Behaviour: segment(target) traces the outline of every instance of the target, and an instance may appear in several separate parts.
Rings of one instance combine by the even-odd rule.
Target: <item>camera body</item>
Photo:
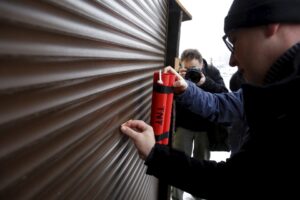
[[[185,79],[191,81],[195,83],[198,83],[200,81],[201,77],[201,70],[200,68],[193,67],[189,68],[186,72]]]

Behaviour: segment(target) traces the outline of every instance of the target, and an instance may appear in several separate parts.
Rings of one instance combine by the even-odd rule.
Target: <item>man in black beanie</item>
[[[300,107],[300,97],[297,93],[300,89],[300,0],[234,0],[226,18],[224,27],[225,35],[223,39],[231,52],[230,65],[237,66],[247,83],[242,85],[244,109],[249,129],[249,136],[240,150],[225,162],[203,161],[197,161],[181,152],[155,143],[152,127],[140,120],[131,120],[121,125],[121,131],[132,139],[137,148],[141,158],[146,160],[144,164],[148,166],[147,173],[186,191],[194,195],[207,199],[292,199],[298,196],[299,164],[296,160],[300,153],[299,148],[298,135],[300,131],[299,121]],[[196,110],[203,97],[201,92],[193,83],[186,81],[177,74],[173,68],[167,66],[166,70],[175,73],[178,78],[174,85],[174,91],[177,95],[176,100],[191,110]],[[217,94],[210,94],[220,99],[213,101],[223,108],[228,101]]]

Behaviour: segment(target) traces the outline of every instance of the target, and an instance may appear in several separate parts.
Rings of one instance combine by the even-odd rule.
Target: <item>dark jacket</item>
[[[245,116],[244,116],[232,121],[231,125],[228,132],[229,143],[230,145],[231,155],[232,155],[239,151],[243,142],[247,139],[248,135],[248,125]],[[242,92],[241,87],[242,84],[246,83],[245,79],[244,79],[242,74],[238,69],[232,76],[230,80],[229,85],[231,91],[238,91]]]
[[[177,127],[181,127],[194,131],[207,131],[211,129],[212,129],[212,127],[213,123],[206,119],[192,112],[180,104],[176,102],[176,121],[175,126]],[[214,93],[228,92],[227,88],[225,86],[223,79],[220,74],[219,70],[215,67],[211,65],[208,65],[206,61],[204,60],[203,59],[204,65],[204,66],[202,71],[206,78],[206,80],[204,84],[200,86],[200,88],[206,91]]]
[[[299,194],[298,188],[299,172],[299,162],[295,160],[299,157],[299,144],[298,139],[300,131],[299,121],[300,105],[300,95],[296,94],[300,89],[300,44],[297,44],[278,60],[271,68],[270,76],[266,78],[267,85],[260,87],[246,84],[242,86],[244,99],[244,108],[249,127],[249,136],[247,141],[243,145],[241,150],[226,161],[217,163],[213,161],[199,161],[192,158],[179,151],[157,144],[152,150],[145,163],[148,166],[147,173],[167,182],[196,196],[209,199],[292,199]],[[189,98],[184,94],[179,98]],[[273,79],[273,83],[268,82]],[[272,73],[279,69],[276,73]]]

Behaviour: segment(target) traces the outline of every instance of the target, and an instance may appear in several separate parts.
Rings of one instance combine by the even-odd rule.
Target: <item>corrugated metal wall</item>
[[[120,134],[119,125],[132,117],[149,121],[153,71],[164,67],[165,57],[168,1],[162,0],[110,0],[88,1],[71,0],[33,1],[25,0],[21,1],[1,0],[0,7],[0,199],[133,199],[142,200],[157,199],[157,180],[145,174],[145,167],[139,158],[133,145],[126,137]]]

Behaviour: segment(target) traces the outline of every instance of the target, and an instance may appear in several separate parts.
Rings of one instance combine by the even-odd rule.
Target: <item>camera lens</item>
[[[185,78],[187,80],[189,80],[195,83],[198,83],[200,81],[201,77],[201,72],[199,68],[189,68],[186,73]]]

